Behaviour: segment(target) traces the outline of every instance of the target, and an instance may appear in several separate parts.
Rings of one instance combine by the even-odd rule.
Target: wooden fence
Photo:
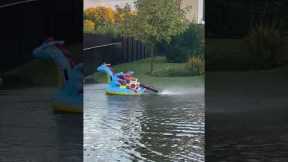
[[[109,63],[113,65],[130,62],[149,57],[150,53],[149,54],[149,49],[144,46],[143,43],[132,38],[113,38],[106,35],[84,34],[83,51],[83,58],[85,65],[85,70],[87,75],[93,73],[100,64],[104,62]]]
[[[81,16],[83,11],[81,2],[77,0],[26,0],[5,0],[0,2],[0,20],[1,18],[0,43],[1,56],[0,63],[0,71],[6,71],[23,64],[32,60],[32,50],[41,44],[44,39],[48,36],[52,36],[56,39],[65,40],[65,44],[76,43],[82,43],[82,18]]]

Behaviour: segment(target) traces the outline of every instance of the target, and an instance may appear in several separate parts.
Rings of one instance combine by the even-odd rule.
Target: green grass
[[[247,69],[247,67],[251,64],[251,60],[250,56],[249,51],[244,43],[241,39],[213,39],[209,38],[211,39],[205,40],[208,42],[205,48],[206,52],[206,60],[207,70],[224,69]]]
[[[57,86],[58,82],[58,71],[56,66],[52,61],[44,60],[46,61],[38,60],[34,60],[32,61],[3,74],[4,82],[4,86],[12,87],[16,87],[41,85],[53,86]]]
[[[218,71],[216,70],[223,71],[242,71],[262,69],[256,66],[255,64],[255,60],[253,60],[253,56],[249,50],[243,39],[239,38],[240,39],[232,39],[226,38],[216,39],[210,38],[206,40],[205,52],[207,54],[205,55],[206,59],[206,71]],[[283,63],[288,61],[288,56],[287,54],[288,48],[286,45],[285,48],[282,53],[279,57]],[[286,44],[288,43],[288,39],[286,36],[285,40]]]
[[[137,61],[131,63],[127,63],[114,66],[113,67],[114,71],[117,72],[125,72],[130,70],[135,72],[134,76],[138,78],[140,82],[150,85],[159,87],[174,86],[174,85],[191,86],[192,82],[196,86],[200,85],[202,84],[204,80],[204,76],[196,76],[188,75],[189,73],[186,68],[186,64],[184,63],[167,63],[165,58],[161,57],[156,57],[154,61],[154,71],[152,75],[149,73],[150,69],[150,58]],[[96,73],[92,75],[87,77],[87,79],[91,79],[94,80],[99,83],[103,83],[106,82],[106,75],[101,73],[96,72]]]

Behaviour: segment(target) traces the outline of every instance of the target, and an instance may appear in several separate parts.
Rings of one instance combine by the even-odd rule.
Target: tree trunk
[[[150,74],[154,73],[153,72],[154,66],[154,46],[151,47],[151,52],[150,65]]]

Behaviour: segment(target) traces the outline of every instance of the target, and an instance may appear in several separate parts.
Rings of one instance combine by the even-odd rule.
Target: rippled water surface
[[[202,88],[197,88],[186,89],[186,93],[182,93],[178,90],[166,90],[159,95],[129,96],[106,96],[104,93],[104,85],[100,84],[90,84],[85,86],[84,95],[84,162],[108,162],[119,161],[123,162],[136,161],[155,161],[159,162],[174,161],[187,161],[191,162],[204,161],[204,96]]]
[[[288,119],[287,117],[288,111],[287,107],[288,103],[287,83],[288,79],[287,70],[283,71],[279,69],[281,71],[265,71],[261,72],[257,71],[245,72],[218,72],[206,73],[205,91],[206,109],[206,134],[206,161],[216,162],[288,162]]]
[[[0,90],[0,162],[81,162],[83,157],[82,146],[83,135],[82,134],[82,114],[55,114],[49,104],[51,97],[55,92],[56,88],[28,88],[24,89]]]

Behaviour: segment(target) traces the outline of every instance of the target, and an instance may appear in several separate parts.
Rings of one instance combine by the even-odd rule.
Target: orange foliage
[[[89,20],[84,20],[84,31],[87,32],[93,32],[95,29],[95,23],[93,21]]]
[[[111,24],[115,23],[115,11],[110,7],[105,7],[99,6],[97,7],[89,8],[84,11],[84,18],[92,21],[97,24],[102,24],[107,23]]]

